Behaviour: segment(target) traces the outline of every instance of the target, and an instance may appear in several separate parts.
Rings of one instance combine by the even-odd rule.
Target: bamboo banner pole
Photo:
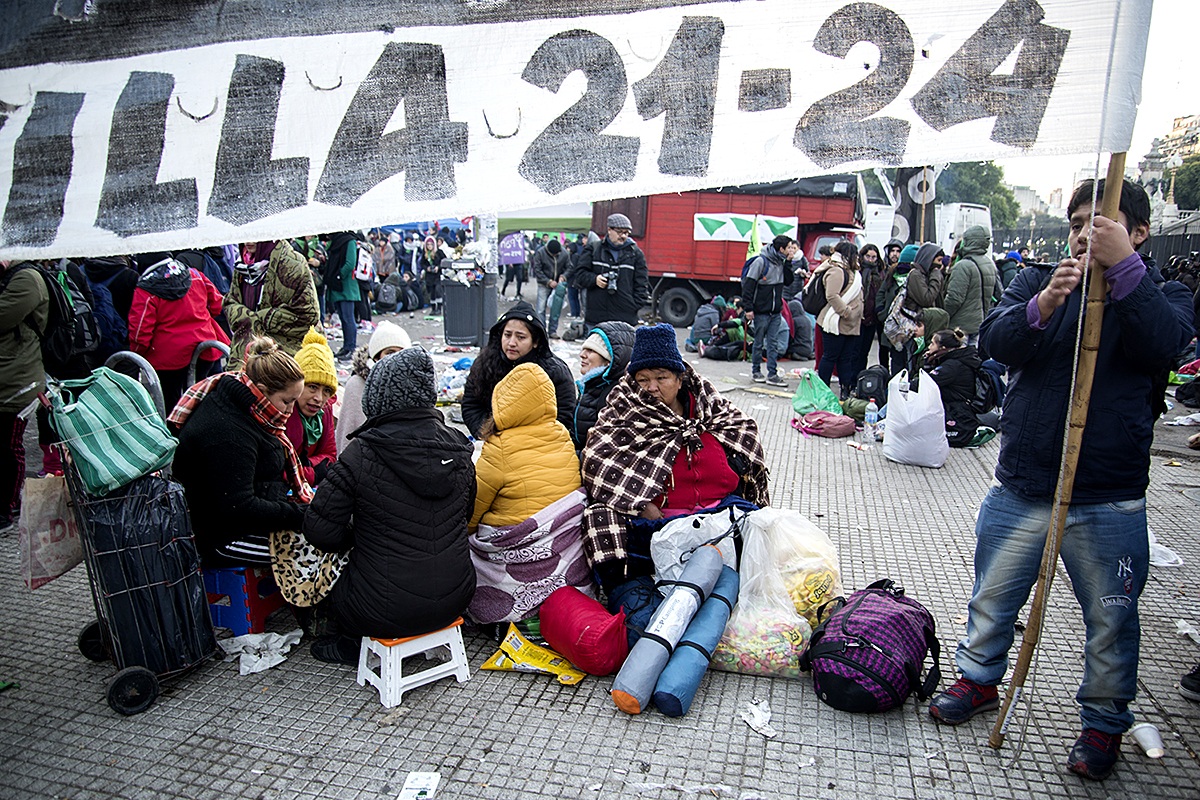
[[[1070,412],[1067,444],[1056,492],[1055,510],[1049,530],[1033,601],[1018,657],[1010,680],[1006,697],[988,743],[995,749],[1002,747],[1011,714],[1020,698],[1040,635],[1044,607],[1057,563],[1070,504],[1095,371],[1107,287],[1103,271],[1093,265],[1090,269],[1081,345]],[[1113,153],[1110,158],[1105,189],[1098,214],[1117,220],[1123,183],[1126,153]]]

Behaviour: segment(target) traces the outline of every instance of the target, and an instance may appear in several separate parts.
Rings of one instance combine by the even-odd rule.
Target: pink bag
[[[829,438],[839,438],[853,435],[856,431],[856,423],[851,417],[822,410],[818,410],[807,413],[801,418],[793,418],[791,425],[807,437],[814,435]]]

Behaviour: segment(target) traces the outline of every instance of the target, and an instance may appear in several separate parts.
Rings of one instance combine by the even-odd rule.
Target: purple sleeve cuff
[[[1117,264],[1107,269],[1104,274],[1110,288],[1110,294],[1114,300],[1120,300],[1132,293],[1146,273],[1146,267],[1139,254],[1135,252]]]
[[[1041,323],[1041,317],[1037,302],[1038,296],[1034,295],[1027,304],[1026,309],[1026,316],[1029,327],[1035,330],[1043,330],[1048,326],[1049,320],[1044,324]]]

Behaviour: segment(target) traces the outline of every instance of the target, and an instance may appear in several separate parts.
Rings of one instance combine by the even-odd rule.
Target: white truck
[[[959,243],[965,230],[976,225],[984,226],[991,238],[992,226],[989,206],[969,203],[949,203],[935,206],[937,235],[939,243],[947,255],[952,254],[955,246]]]

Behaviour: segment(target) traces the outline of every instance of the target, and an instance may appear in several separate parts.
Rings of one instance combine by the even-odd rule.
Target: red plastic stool
[[[215,626],[230,629],[235,636],[264,632],[266,618],[273,612],[283,606],[285,601],[276,584],[269,568],[237,568],[207,569],[202,571],[210,612]]]

